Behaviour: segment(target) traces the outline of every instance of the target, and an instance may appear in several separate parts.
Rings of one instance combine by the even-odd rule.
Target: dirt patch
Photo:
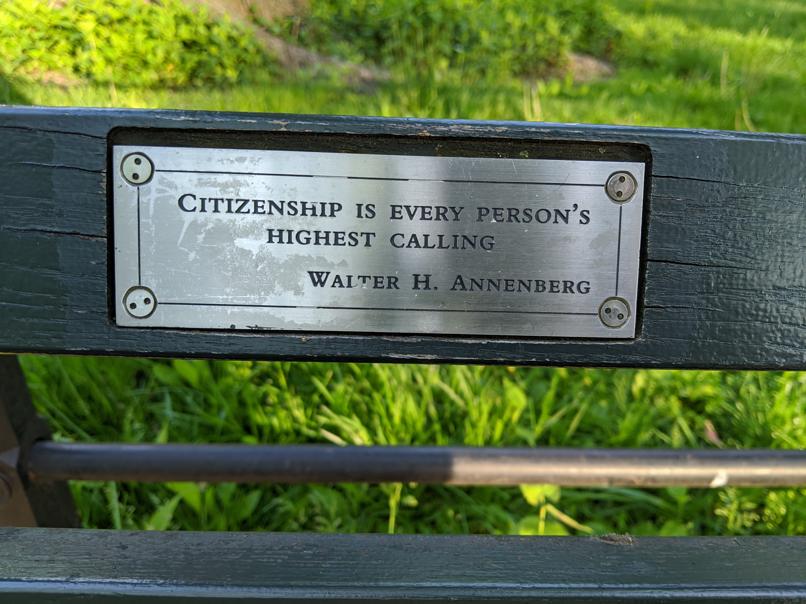
[[[593,538],[599,541],[610,545],[614,545],[632,547],[635,543],[633,537],[628,534],[606,534]]]
[[[581,83],[610,78],[616,73],[613,64],[593,56],[579,53],[571,53],[569,59],[568,71],[572,76],[574,81]]]
[[[50,85],[65,89],[85,83],[85,81],[73,75],[61,72],[50,71],[31,74],[30,77],[34,80],[41,84]]]
[[[184,0],[190,5],[203,6],[209,10],[212,15],[227,17],[252,31],[256,38],[287,72],[307,70],[315,74],[329,74],[336,70],[340,72],[345,81],[349,84],[365,87],[390,79],[389,72],[372,66],[366,66],[319,54],[289,42],[268,32],[255,21],[267,21],[305,14],[308,0]]]
[[[273,56],[284,70],[291,73],[302,70],[321,75],[331,74],[334,70],[338,71],[348,84],[364,87],[388,80],[390,76],[387,71],[371,65],[359,64],[320,54],[289,42],[268,32],[257,23],[296,16],[303,17],[308,9],[308,0],[184,0],[189,6],[203,6],[213,15],[219,17],[225,16],[251,30],[269,54]],[[611,63],[591,55],[571,52],[567,64],[545,75],[552,77],[562,78],[570,74],[574,82],[583,83],[610,78],[615,74],[615,68]]]
[[[254,15],[260,19],[268,21],[303,14],[307,9],[308,4],[307,0],[185,0],[186,4],[206,7],[214,15],[227,15],[234,21],[245,23],[251,23]]]

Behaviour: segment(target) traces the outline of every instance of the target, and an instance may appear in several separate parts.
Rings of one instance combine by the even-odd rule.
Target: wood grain
[[[242,358],[530,364],[544,365],[806,369],[806,136],[574,125],[188,112],[6,107],[0,113],[0,351]],[[640,334],[633,342],[516,338],[360,335],[311,333],[229,333],[209,331],[118,328],[111,320],[107,159],[110,136],[122,142],[134,140],[191,145],[221,141],[219,145],[435,154],[506,155],[527,147],[534,157],[644,156],[650,163]]]
[[[0,550],[15,554],[0,556],[0,602],[125,601],[249,601],[430,601],[449,600],[457,602],[476,600],[519,602],[753,601],[758,602],[802,601],[806,596],[806,551],[802,539],[781,537],[717,538],[554,538],[542,537],[331,535],[252,533],[169,533],[43,529],[0,529]]]

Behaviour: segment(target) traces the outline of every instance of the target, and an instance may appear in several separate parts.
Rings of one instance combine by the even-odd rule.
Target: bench
[[[738,538],[553,538],[274,534],[141,533],[80,530],[66,480],[299,482],[400,481],[463,484],[553,483],[576,486],[772,486],[806,484],[805,451],[688,451],[197,445],[131,445],[52,442],[47,426],[35,416],[15,353],[568,366],[806,370],[806,136],[597,126],[192,112],[0,107],[0,395],[0,526],[0,601],[338,600],[665,601],[724,600],[806,600],[806,539],[798,537]],[[206,257],[201,269],[168,245],[170,229],[208,223],[210,237],[229,237],[248,215],[250,230],[234,251]],[[255,297],[248,267],[242,280],[233,272],[236,260],[254,252],[256,242],[297,271],[293,287],[276,282],[277,299]],[[262,192],[284,177],[311,196],[308,200]],[[436,272],[460,251],[474,260],[453,266],[449,279]],[[310,267],[285,250],[317,245]],[[568,233],[579,254],[555,253],[540,238],[566,246]],[[590,254],[596,234],[613,257]],[[584,269],[570,269],[570,257],[579,258]]]

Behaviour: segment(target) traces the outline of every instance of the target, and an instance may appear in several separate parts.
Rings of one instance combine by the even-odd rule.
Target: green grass
[[[487,78],[472,79],[471,75],[424,77],[420,74],[398,74],[393,81],[369,91],[348,86],[339,77],[310,79],[304,74],[282,78],[256,75],[251,82],[225,89],[208,88],[177,90],[81,85],[64,88],[28,84],[18,85],[18,95],[0,86],[0,102],[13,102],[22,93],[31,104],[166,108],[514,120],[531,120],[790,132],[806,132],[806,4],[794,2],[726,2],[638,2],[622,0],[617,22],[623,34],[613,53],[618,73],[611,79],[578,85],[566,80],[523,82],[512,78],[493,83]],[[694,15],[711,20],[699,21]]]
[[[705,372],[333,364],[224,362],[25,357],[24,364],[37,405],[64,439],[139,442],[198,442],[380,444],[440,444],[550,446],[669,447],[799,447],[806,447],[806,375],[801,373]],[[510,533],[525,529],[537,514],[515,488],[462,488],[407,485],[256,487],[177,485],[151,486],[74,483],[74,491],[84,521],[90,526],[286,530]],[[806,511],[795,490],[728,489],[713,490],[564,489],[554,505],[591,531],[642,534],[800,533],[806,530]]]
[[[403,444],[652,447],[806,447],[806,373],[670,371],[183,361],[27,356],[23,361],[37,407],[50,420],[58,438],[79,441]],[[796,132],[806,133],[806,5],[800,2],[746,0],[641,2],[618,0],[618,24],[623,34],[613,52],[618,74],[609,80],[577,85],[568,80],[540,82],[445,76],[428,78],[403,74],[371,90],[351,87],[338,78],[254,75],[251,81],[228,88],[170,90],[84,85],[62,88],[34,84],[12,77],[0,86],[0,100],[51,105],[79,105],[492,119],[518,119]],[[102,527],[148,528],[501,533],[784,534],[806,533],[806,490],[569,489],[465,488],[406,485],[273,486],[149,485],[74,482],[73,489],[85,524]]]
[[[430,444],[652,447],[762,447],[806,447],[806,373],[652,371],[576,369],[523,369],[490,367],[176,361],[25,357],[24,364],[37,405],[57,430],[58,439],[141,442],[196,442],[380,444]],[[207,529],[239,529],[515,533],[534,512],[516,488],[462,488],[407,485],[316,487],[236,487],[109,485],[86,483],[73,485],[85,522],[91,526],[134,528],[156,526]],[[644,534],[776,533],[806,531],[806,511],[795,490],[728,489],[710,490],[565,489],[554,505],[593,531]]]

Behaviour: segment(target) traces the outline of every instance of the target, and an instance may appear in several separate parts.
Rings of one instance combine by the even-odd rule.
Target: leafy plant
[[[247,70],[266,65],[267,60],[262,49],[253,36],[225,19],[212,20],[203,9],[193,11],[179,0],[160,0],[156,2],[141,0],[74,0],[63,3],[52,3],[39,0],[5,0],[0,7],[0,70],[13,74],[40,78],[55,73],[75,79],[132,86],[172,86],[233,83]]]
[[[518,522],[517,531],[521,535],[569,535],[569,528],[580,533],[587,534],[594,533],[593,529],[578,522],[557,508],[554,504],[560,501],[562,490],[558,485],[537,484],[535,485],[521,485],[520,490],[525,500],[535,509],[537,513],[528,515]]]
[[[573,47],[605,53],[617,31],[606,17],[608,9],[593,0],[549,0],[538,2],[520,2],[516,0],[395,0],[379,2],[375,0],[314,0],[307,15],[287,18],[271,25],[276,32],[309,47],[361,61],[370,61],[396,70],[420,75],[443,74],[456,70],[492,78],[507,76],[537,76],[564,66]]]

